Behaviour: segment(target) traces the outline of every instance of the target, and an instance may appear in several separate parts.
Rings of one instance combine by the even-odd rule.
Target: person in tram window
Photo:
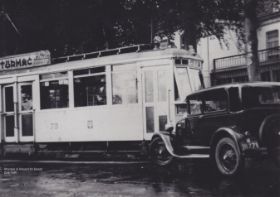
[[[106,96],[105,79],[103,76],[100,80],[99,85],[97,89],[97,91],[95,95],[95,105],[102,105],[106,104]]]
[[[32,110],[32,99],[30,95],[25,93],[22,93],[22,105],[21,103],[22,107],[23,112],[24,111],[28,110]]]

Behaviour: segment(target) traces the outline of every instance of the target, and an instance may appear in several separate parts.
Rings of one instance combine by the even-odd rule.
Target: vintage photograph
[[[0,197],[115,197],[143,196],[234,197],[280,197],[280,0],[274,0],[51,0],[0,0]]]

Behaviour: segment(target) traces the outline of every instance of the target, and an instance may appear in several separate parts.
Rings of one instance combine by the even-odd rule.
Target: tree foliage
[[[147,4],[151,6],[141,6],[145,8],[142,11],[144,14],[146,7],[153,7],[150,9],[151,17],[157,25],[155,27],[155,32],[158,34],[171,37],[175,31],[180,30],[185,32],[186,36],[189,40],[188,43],[195,45],[195,44],[199,38],[211,35],[215,35],[222,40],[224,33],[225,26],[233,28],[240,27],[242,5],[243,5],[241,0],[230,0],[232,1],[224,0],[141,0],[139,1],[130,1],[132,5],[133,9],[137,10],[141,8],[140,4],[144,5]]]
[[[0,39],[3,48],[7,50],[6,53],[15,53],[15,48],[17,53],[45,49],[51,50],[52,54],[56,56],[67,54],[77,53],[116,47],[125,45],[151,42],[154,35],[165,36],[171,37],[174,32],[178,30],[184,31],[187,39],[186,43],[194,44],[199,38],[210,35],[214,35],[222,40],[225,27],[239,27],[241,19],[242,0],[132,0],[50,0],[0,0],[3,9],[11,18],[19,30],[21,35],[17,35],[10,29],[8,21],[4,19],[0,19],[0,25],[3,35]],[[7,42],[3,44],[3,39]]]

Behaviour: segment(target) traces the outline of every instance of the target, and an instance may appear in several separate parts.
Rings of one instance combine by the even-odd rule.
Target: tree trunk
[[[190,25],[186,28],[185,28],[182,40],[183,44],[183,48],[187,50],[191,50],[191,45],[196,52],[197,49],[197,41],[196,32],[196,28],[193,24],[193,26]]]
[[[250,82],[255,81],[260,81],[259,61],[258,52],[258,42],[257,31],[258,27],[257,12],[257,0],[244,0],[245,5],[244,3],[245,9],[244,8],[245,16],[245,37],[246,45],[245,43],[246,49],[245,47],[246,53],[246,61],[248,74],[248,78]]]

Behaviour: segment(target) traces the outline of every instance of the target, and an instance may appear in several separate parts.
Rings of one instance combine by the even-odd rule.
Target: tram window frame
[[[107,97],[107,88],[106,73],[106,69],[105,65],[100,67],[93,67],[84,69],[76,70],[73,71],[73,75],[74,101],[74,107],[82,107],[97,106],[106,105],[108,104]],[[79,82],[83,86],[79,87]],[[102,78],[98,79],[96,79],[100,77]]]
[[[43,110],[62,108],[68,108],[69,106],[69,76],[67,71],[62,71],[64,72],[60,72],[41,74],[40,77],[40,109]]]
[[[112,81],[111,82],[112,102],[113,105],[121,105],[138,104],[139,100],[138,90],[137,75],[137,70],[136,65],[112,65],[111,70],[111,77]],[[119,77],[119,80],[117,80],[113,77],[117,75],[120,76],[122,75],[122,77]],[[127,80],[127,81],[124,80],[123,76],[125,76]],[[132,77],[131,76],[133,77],[128,80],[128,77]],[[124,81],[127,82],[128,83],[124,83]],[[117,83],[119,85],[116,85],[116,81]],[[130,87],[129,85],[130,82]],[[115,90],[118,89],[120,90]]]

